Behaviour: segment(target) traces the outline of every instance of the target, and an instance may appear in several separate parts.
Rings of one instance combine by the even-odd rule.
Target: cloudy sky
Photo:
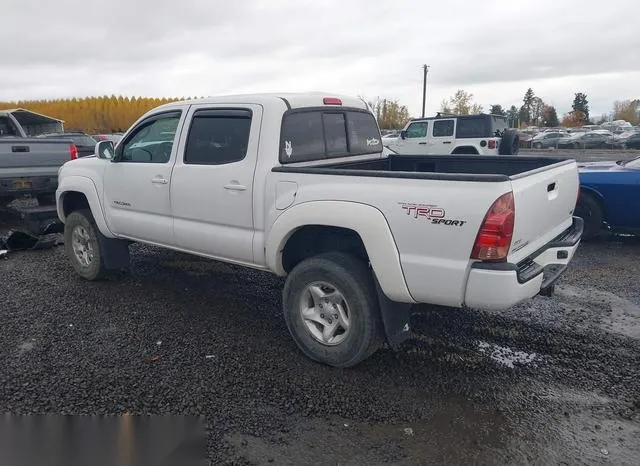
[[[233,93],[313,90],[398,99],[417,117],[421,110],[422,64],[430,65],[427,96],[427,114],[437,111],[441,101],[459,89],[466,89],[487,110],[490,104],[519,105],[528,86],[561,113],[568,111],[575,92],[587,92],[593,116],[610,111],[614,100],[640,97],[640,0],[594,1],[449,0],[445,1],[390,0],[105,0],[1,0],[0,101],[112,94],[154,96],[216,95]]]

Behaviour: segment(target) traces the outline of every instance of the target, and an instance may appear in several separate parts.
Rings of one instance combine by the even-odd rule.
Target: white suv
[[[400,154],[427,155],[471,154],[490,155],[516,155],[519,150],[519,135],[517,131],[508,129],[507,119],[503,116],[486,114],[459,116],[444,116],[439,113],[436,117],[413,119],[405,127],[398,138],[393,140],[383,141],[384,145],[394,152]]]

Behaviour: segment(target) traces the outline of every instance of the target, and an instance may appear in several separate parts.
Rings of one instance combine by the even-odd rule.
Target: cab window
[[[120,162],[143,163],[169,163],[181,112],[173,112],[164,115],[154,116],[147,121],[140,124],[122,145],[117,160]]]

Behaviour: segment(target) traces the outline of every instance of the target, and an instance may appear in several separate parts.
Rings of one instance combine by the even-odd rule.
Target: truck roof
[[[320,107],[325,105],[338,107],[338,105],[324,104],[324,98],[340,99],[342,106],[369,109],[363,99],[327,92],[306,92],[304,93],[271,93],[249,94],[242,94],[215,96],[203,98],[173,102],[157,107],[167,109],[186,104],[217,104],[221,103],[246,104],[257,104],[265,106],[274,105],[280,106],[284,103],[289,108]]]

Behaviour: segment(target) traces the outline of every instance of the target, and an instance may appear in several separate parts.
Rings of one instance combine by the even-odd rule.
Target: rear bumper
[[[19,197],[26,194],[55,193],[58,183],[57,176],[31,176],[27,175],[22,177],[14,176],[0,177],[0,196],[4,196]]]
[[[572,226],[550,242],[530,256],[516,264],[506,262],[498,263],[477,262],[472,264],[465,293],[465,303],[466,307],[496,310],[502,310],[507,309],[520,302],[550,290],[558,279],[566,269],[579,245],[584,226],[582,218],[574,217]]]

